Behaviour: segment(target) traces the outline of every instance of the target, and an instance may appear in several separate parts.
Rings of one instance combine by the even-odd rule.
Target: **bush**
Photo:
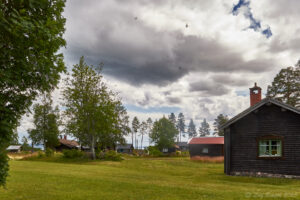
[[[150,156],[158,157],[163,155],[161,151],[156,147],[152,146],[149,146],[148,149],[147,149]]]
[[[176,151],[176,156],[181,156],[182,152],[180,151]]]
[[[113,150],[108,150],[110,151],[103,152],[103,151],[98,154],[98,158],[102,160],[118,161],[119,161],[123,160],[122,155]]]
[[[46,148],[46,149],[45,153],[46,157],[52,157],[54,155],[54,151],[50,148]]]
[[[39,150],[38,153],[38,158],[41,158],[45,156],[45,153],[43,151]]]
[[[63,150],[63,157],[66,158],[80,158],[84,157],[84,152],[80,151],[81,150],[72,149],[70,150]]]

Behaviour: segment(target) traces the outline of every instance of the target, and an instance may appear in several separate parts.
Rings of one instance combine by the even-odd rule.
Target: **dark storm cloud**
[[[103,61],[104,65],[104,73],[135,85],[145,84],[166,85],[176,81],[188,73],[199,72],[253,72],[258,73],[267,70],[272,67],[272,60],[260,59],[248,61],[244,61],[240,53],[232,51],[215,40],[194,36],[185,36],[181,31],[169,31],[167,26],[164,30],[157,30],[143,22],[142,18],[138,14],[141,7],[149,5],[144,2],[140,4],[136,3],[119,5],[113,1],[73,1],[67,4],[66,13],[67,19],[67,28],[66,37],[68,45],[66,52],[66,59],[71,60],[76,63],[80,56],[84,55],[88,64],[92,64],[96,65]]]
[[[246,77],[238,76],[240,77],[235,77],[229,74],[215,74],[211,76],[211,78],[214,82],[219,83],[224,85],[235,86],[247,86],[251,83],[250,82]]]
[[[220,96],[228,93],[229,91],[229,89],[223,85],[221,84],[209,81],[200,81],[196,82],[190,83],[190,88],[188,89],[192,92],[202,92],[200,93],[204,96]]]

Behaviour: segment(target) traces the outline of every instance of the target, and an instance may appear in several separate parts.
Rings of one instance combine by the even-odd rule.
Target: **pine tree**
[[[132,122],[132,144],[136,147],[134,148],[138,148],[137,143],[136,136],[140,128],[140,123],[137,117],[135,116]]]
[[[229,120],[228,117],[223,115],[224,114],[219,114],[215,120],[214,125],[213,123],[214,127],[214,135],[223,136],[224,136],[224,132],[221,128],[220,130],[220,126],[221,126],[227,122]]]
[[[197,135],[196,127],[193,121],[193,119],[191,119],[188,126],[188,132],[187,130],[189,138],[196,137]]]
[[[149,117],[146,122],[147,124],[147,133],[149,138],[149,142],[148,144],[150,147],[150,137],[149,136],[152,130],[153,124],[153,122],[151,118]]]
[[[141,144],[140,145],[142,150],[143,148],[143,136],[146,134],[148,126],[147,122],[143,121],[140,125],[140,130],[141,140]]]
[[[274,98],[282,102],[298,108],[300,107],[300,63],[299,60],[295,67],[288,67],[280,70],[280,71],[275,77],[271,85],[268,86],[267,93],[267,97],[269,97]]]
[[[203,122],[202,122],[200,127],[199,128],[199,133],[200,137],[204,137],[210,135],[210,127],[205,118],[204,118]]]
[[[181,138],[182,134],[184,137],[185,125],[185,119],[183,113],[179,113],[177,123],[177,127],[179,131],[179,142],[181,142]]]
[[[176,126],[176,117],[174,113],[171,113],[169,116],[169,120]]]

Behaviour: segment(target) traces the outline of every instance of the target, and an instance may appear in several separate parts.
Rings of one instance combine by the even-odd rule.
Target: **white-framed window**
[[[208,148],[203,148],[202,151],[202,153],[208,153]]]
[[[259,141],[259,152],[258,156],[261,157],[281,157],[282,155],[282,141],[279,139],[262,139],[260,140]]]
[[[163,148],[162,152],[163,150],[163,153],[167,153],[168,152],[168,148]]]

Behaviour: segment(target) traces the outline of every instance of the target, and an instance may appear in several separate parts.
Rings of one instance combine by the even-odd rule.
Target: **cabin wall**
[[[287,110],[282,110],[281,107],[272,104],[270,105],[265,105],[259,108],[257,112],[253,112],[238,121],[230,126],[230,136],[226,139],[225,135],[225,143],[229,138],[230,144],[228,155],[224,162],[229,166],[225,166],[227,173],[242,172],[247,172],[255,173],[259,172],[277,174],[300,175],[300,115]],[[283,136],[283,157],[280,159],[263,159],[258,157],[258,147],[257,138],[263,136],[272,134],[282,136]]]
[[[211,157],[218,156],[222,156],[224,155],[223,146],[225,145],[221,144],[189,144],[189,152],[191,157],[196,156],[213,156]],[[203,153],[203,149],[206,148],[208,149],[208,153]]]

